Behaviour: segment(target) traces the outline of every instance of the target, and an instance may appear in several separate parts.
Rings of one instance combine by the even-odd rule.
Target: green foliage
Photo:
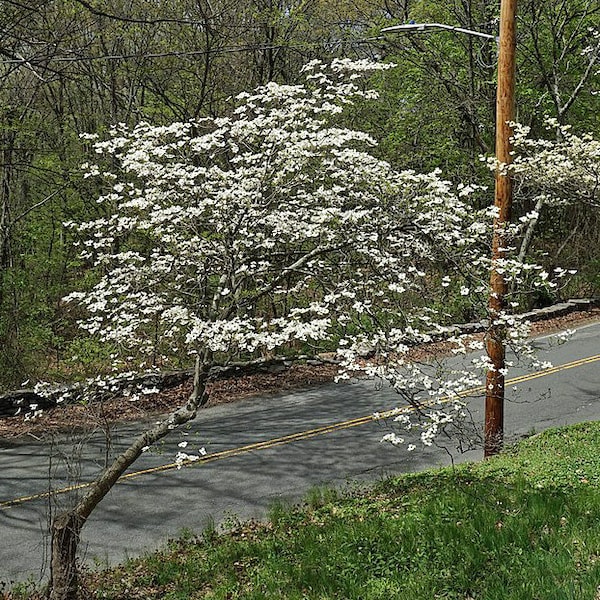
[[[478,160],[478,155],[489,150],[493,139],[492,103],[486,98],[469,100],[475,112],[466,110],[456,99],[469,92],[463,87],[469,82],[461,81],[469,77],[465,67],[466,59],[463,51],[451,38],[445,41],[441,37],[442,48],[437,48],[430,39],[423,40],[426,56],[425,60],[419,49],[415,48],[412,52],[391,53],[385,59],[398,65],[394,69],[378,76],[378,87],[381,97],[375,106],[364,107],[357,120],[380,141],[379,154],[398,168],[426,172],[441,169],[445,177],[455,181],[474,181],[491,183],[491,176]],[[432,58],[438,54],[457,63],[456,79],[451,84],[443,79],[447,76],[432,72],[428,61],[435,62],[440,59]],[[476,139],[472,134],[473,126],[477,128]],[[493,92],[493,86],[485,93]]]
[[[567,299],[572,298],[596,298],[600,296],[600,259],[593,259],[567,281],[565,287],[561,289],[561,298]]]
[[[87,143],[78,137],[83,132],[105,132],[117,122],[133,124],[143,120],[158,124],[223,113],[231,96],[269,80],[294,84],[303,64],[313,58],[327,59],[339,53],[364,56],[374,51],[398,67],[377,77],[381,100],[359,105],[349,119],[380,141],[378,153],[397,167],[428,171],[439,167],[450,180],[493,185],[491,175],[478,159],[479,153],[492,153],[494,137],[495,44],[450,32],[396,36],[372,46],[348,43],[357,38],[376,37],[381,26],[407,20],[439,22],[496,33],[499,3],[420,0],[408,3],[355,1],[270,3],[257,0],[225,3],[215,11],[201,3],[178,0],[167,5],[160,2],[116,3],[110,10],[132,20],[100,18],[79,4],[57,2],[4,7],[0,22],[6,32],[4,43],[7,56],[29,56],[31,48],[52,47],[58,56],[76,59],[54,64],[55,55],[38,56],[32,69],[15,68],[7,63],[0,72],[0,136],[2,144],[0,209],[16,220],[7,230],[9,240],[0,250],[0,386],[7,387],[52,373],[76,334],[75,315],[61,310],[59,299],[87,278],[86,266],[75,261],[74,241],[62,223],[68,220],[84,221],[101,214],[91,182],[77,180],[78,165],[89,159]],[[593,41],[590,27],[597,27],[598,10],[587,0],[569,0],[559,3],[524,0],[520,8],[517,90],[518,120],[532,125],[534,136],[540,132],[544,115],[558,116],[581,131],[599,132],[596,90],[600,88],[598,68],[578,87],[586,71],[586,55],[581,52]],[[533,249],[549,253],[548,262],[579,269],[572,293],[599,293],[596,210],[575,216],[541,221]],[[451,299],[449,313],[467,319],[469,308],[459,298]],[[491,204],[491,192],[482,192],[475,201],[478,207]],[[560,116],[557,100],[565,101],[578,89],[575,99]],[[517,198],[515,216],[528,211],[526,200]],[[575,231],[571,244],[562,244]]]
[[[96,338],[82,336],[72,340],[68,345],[65,353],[71,363],[75,364],[82,375],[102,372],[110,362],[110,356],[114,349],[107,344],[99,342]]]
[[[318,486],[311,488],[305,497],[305,503],[311,510],[315,510],[321,507],[335,502],[339,498],[339,493],[333,488],[325,486]]]
[[[584,268],[581,276],[585,291],[589,293],[590,296],[600,296],[600,258],[595,258],[588,263]]]

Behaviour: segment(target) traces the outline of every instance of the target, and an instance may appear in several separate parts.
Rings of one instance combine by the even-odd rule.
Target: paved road
[[[312,487],[327,483],[341,486],[448,463],[451,457],[446,450],[436,448],[410,453],[378,442],[386,426],[363,417],[397,406],[398,398],[391,390],[375,388],[372,382],[363,381],[316,388],[206,409],[188,429],[177,430],[160,448],[141,457],[132,472],[104,499],[84,529],[82,545],[85,560],[107,565],[153,548],[187,528],[199,531],[208,524],[264,516],[274,501],[297,501]],[[100,468],[107,452],[102,435],[85,440],[60,438],[51,446],[40,442],[0,444],[0,582],[43,578],[47,575],[48,514],[72,501],[78,490],[47,497],[50,476],[56,490],[87,479]],[[600,323],[581,328],[570,341],[559,346],[553,337],[536,340],[540,353],[558,368],[550,372],[533,374],[510,388],[506,416],[506,432],[511,439],[552,426],[600,418]],[[187,441],[189,453],[203,446],[208,453],[208,461],[182,469],[168,468],[181,441]],[[129,425],[114,432],[112,452],[119,450],[140,425]],[[482,453],[477,450],[460,455],[453,453],[456,460],[479,459]],[[475,418],[481,418],[481,398],[470,401]],[[509,376],[514,379],[525,373],[515,369]],[[2,507],[1,503],[20,499],[19,503]]]

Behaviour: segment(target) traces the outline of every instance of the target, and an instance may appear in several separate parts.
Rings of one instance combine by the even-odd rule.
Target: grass
[[[343,494],[323,489],[313,490],[302,509],[274,505],[268,524],[246,523],[230,534],[219,536],[212,527],[201,536],[174,541],[165,550],[128,563],[118,569],[86,575],[87,593],[91,598],[124,599],[259,599],[268,598],[305,599],[397,599],[526,600],[600,599],[600,423],[588,423],[538,434],[492,461],[390,479],[366,491]]]

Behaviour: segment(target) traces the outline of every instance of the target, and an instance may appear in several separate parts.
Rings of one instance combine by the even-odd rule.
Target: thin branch
[[[62,191],[69,186],[65,185],[60,188],[56,190],[51,194],[27,209],[22,213],[16,217],[8,226],[9,230],[18,222],[30,213],[45,204]]]

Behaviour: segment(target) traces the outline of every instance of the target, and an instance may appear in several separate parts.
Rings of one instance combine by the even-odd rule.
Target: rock
[[[39,395],[34,390],[16,390],[8,392],[0,396],[0,417],[10,417],[21,413],[25,414],[37,409],[46,409],[55,406],[56,402],[49,398]]]
[[[567,303],[575,307],[575,310],[590,310],[596,307],[600,306],[600,298],[586,298],[582,299],[569,299]]]

